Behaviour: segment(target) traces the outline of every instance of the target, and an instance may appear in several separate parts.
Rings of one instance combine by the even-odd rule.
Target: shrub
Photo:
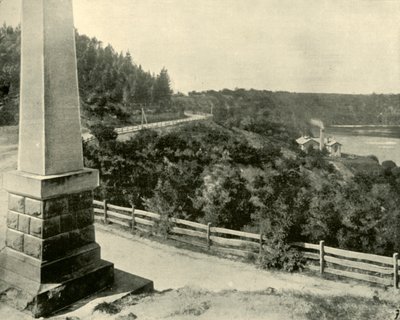
[[[383,161],[381,165],[382,165],[382,166],[385,171],[389,171],[392,170],[392,169],[397,167],[396,163],[394,161],[390,160],[385,160],[387,161]]]
[[[173,225],[173,224],[169,219],[169,217],[165,215],[161,215],[160,220],[155,221],[154,225],[152,227],[152,233],[156,235],[160,236],[165,239],[167,239],[171,229],[172,229]]]
[[[368,155],[367,158],[372,160],[376,162],[377,163],[379,163],[379,160],[377,156],[373,155]]]
[[[104,302],[103,302],[99,304],[93,309],[93,312],[97,311],[111,315],[119,313],[121,310],[119,307],[112,303]]]
[[[272,244],[267,245],[267,249],[264,249],[261,255],[258,260],[258,264],[260,268],[265,269],[276,269],[283,270],[291,272],[302,270],[304,268],[305,260],[302,253],[298,250],[285,243],[282,241],[278,241]]]
[[[101,144],[102,144],[109,141],[115,141],[118,135],[115,131],[113,127],[101,124],[102,123],[98,123],[94,125],[93,125],[89,128],[91,132],[96,138],[99,142]]]

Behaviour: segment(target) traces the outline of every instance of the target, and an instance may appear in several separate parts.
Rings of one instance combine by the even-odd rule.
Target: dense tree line
[[[98,120],[116,119],[120,122],[129,122],[129,117],[136,110],[140,110],[140,106],[151,106],[154,110],[159,112],[171,109],[171,100],[172,91],[170,87],[170,79],[167,71],[164,67],[159,74],[155,75],[143,70],[142,66],[135,63],[130,53],[117,53],[110,45],[104,46],[101,41],[76,33],[76,48],[78,69],[79,87],[82,109],[82,115],[84,119],[92,122]],[[16,124],[18,115],[19,75],[20,53],[20,27],[15,28],[3,25],[0,29],[0,125]]]
[[[20,29],[4,26],[0,30],[0,126],[4,125],[15,124],[17,123],[16,116],[18,109],[19,85],[19,69],[20,45],[19,47],[20,39]]]
[[[309,120],[313,118],[317,118],[323,120],[327,125],[342,124],[373,124],[396,125],[400,124],[400,94],[372,94],[368,95],[354,94],[332,94],[310,93],[275,92],[264,90],[249,90],[239,89],[231,90],[226,89],[219,91],[210,90],[203,92],[190,92],[188,96],[176,95],[173,102],[189,105],[193,109],[197,109],[209,112],[212,107],[216,113],[220,109],[234,113],[238,110],[243,109],[247,110],[248,103],[255,103],[264,105],[266,109],[272,111],[270,117],[291,126],[293,126],[303,129],[307,128]]]
[[[392,162],[383,163],[382,170],[372,174],[358,173],[352,178],[345,178],[328,162],[325,152],[313,151],[305,154],[293,142],[297,131],[272,120],[262,105],[247,112],[248,118],[241,121],[227,113],[216,117],[215,122],[191,124],[166,133],[159,133],[152,131],[141,131],[129,141],[119,142],[113,138],[100,140],[100,145],[85,145],[86,165],[100,169],[102,185],[97,195],[117,204],[128,205],[161,213],[165,217],[172,216],[234,229],[265,233],[272,247],[276,249],[275,254],[268,254],[263,262],[268,266],[276,266],[293,269],[299,256],[286,245],[293,241],[317,242],[324,239],[327,245],[348,249],[387,255],[399,250],[400,211],[400,169]]]

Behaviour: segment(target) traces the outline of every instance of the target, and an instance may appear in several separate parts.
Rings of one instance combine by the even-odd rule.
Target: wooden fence
[[[170,227],[168,237],[181,242],[211,250],[233,255],[247,258],[251,256],[256,257],[262,249],[263,243],[263,238],[261,235],[228,229],[215,227],[210,224],[205,224],[174,218],[170,218],[168,222]],[[151,233],[160,221],[161,216],[158,214],[136,209],[117,206],[107,203],[107,201],[94,201],[95,219],[107,223],[111,222],[121,226],[129,228],[133,231],[138,230],[144,232]]]
[[[324,240],[317,244],[313,244],[298,242],[291,244],[301,250],[307,260],[307,268],[320,273],[346,277],[398,288],[398,254],[396,253],[391,257],[382,256],[339,249],[324,245]],[[190,221],[175,218],[171,218],[163,223],[169,223],[169,231],[168,238],[213,251],[247,258],[254,257],[262,253],[265,248],[265,235],[222,228]],[[132,208],[128,208],[109,204],[105,201],[95,201],[94,206],[95,219],[100,220],[106,224],[111,222],[124,227],[130,228],[132,232],[139,230],[150,234],[162,218],[159,214],[149,212]]]
[[[123,127],[119,128],[115,128],[115,132],[119,135],[122,134],[135,132],[139,131],[143,129],[153,129],[171,126],[173,126],[184,123],[202,120],[209,119],[212,115],[208,114],[202,114],[185,112],[185,115],[189,117],[187,118],[167,121],[157,122],[132,126]],[[88,135],[83,138],[84,142],[94,141],[95,137],[91,135]]]

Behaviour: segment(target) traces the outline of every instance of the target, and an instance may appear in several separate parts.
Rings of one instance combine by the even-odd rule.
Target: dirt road
[[[212,291],[235,289],[241,291],[259,291],[272,287],[279,290],[292,290],[332,295],[345,293],[368,297],[372,297],[376,289],[370,287],[366,285],[355,282],[348,283],[322,279],[317,276],[310,276],[305,274],[268,271],[258,269],[254,266],[249,264],[208,255],[166,245],[127,234],[122,236],[105,231],[103,226],[97,225],[96,229],[97,240],[102,248],[102,255],[106,260],[113,261],[117,268],[153,280],[155,284],[155,288],[159,290],[172,289],[188,286],[203,288]]]

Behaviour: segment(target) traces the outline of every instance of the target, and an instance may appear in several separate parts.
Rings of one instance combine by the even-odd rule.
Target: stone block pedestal
[[[113,264],[101,260],[100,247],[95,241],[93,203],[93,189],[98,186],[98,170],[85,169],[72,173],[49,176],[42,176],[16,171],[4,175],[4,187],[9,193],[7,220],[6,247],[0,254],[0,295],[20,310],[30,311],[35,317],[45,316],[107,286],[112,284],[114,275]]]

